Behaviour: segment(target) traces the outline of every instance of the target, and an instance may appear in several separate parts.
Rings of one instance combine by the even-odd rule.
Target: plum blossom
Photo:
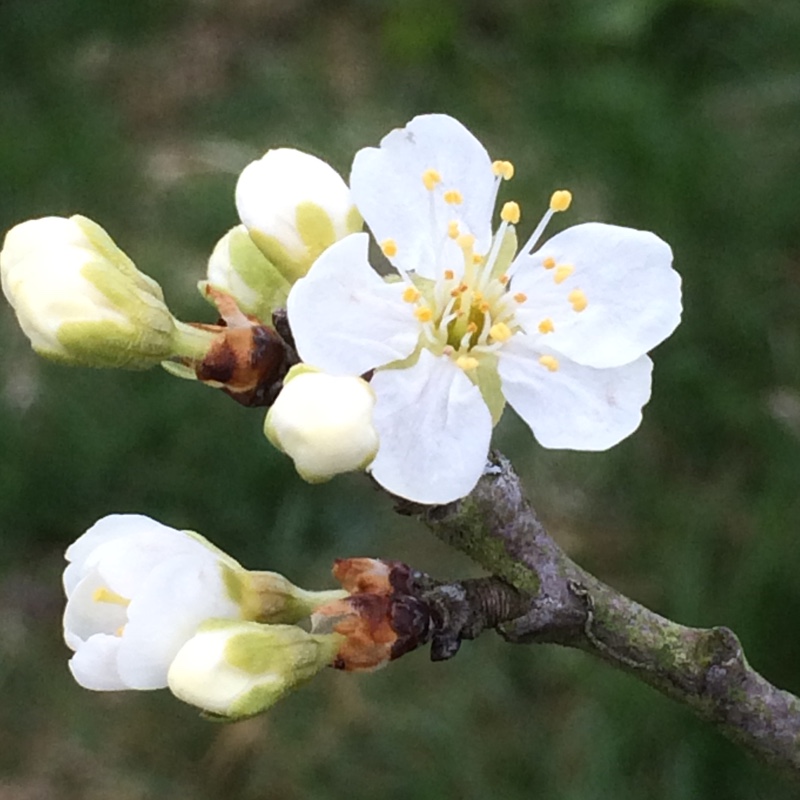
[[[482,144],[460,123],[446,115],[424,115],[385,136],[378,147],[363,148],[355,157],[350,179],[351,196],[396,273],[382,278],[368,262],[369,238],[357,232],[330,246],[291,290],[286,304],[297,349],[304,362],[335,375],[361,375],[375,370],[370,383],[377,396],[374,419],[381,446],[370,468],[374,477],[391,492],[421,503],[445,503],[469,493],[482,473],[492,430],[508,400],[544,447],[604,451],[636,430],[650,394],[652,362],[646,354],[676,328],[681,314],[680,278],[671,266],[671,248],[653,233],[593,222],[573,226],[536,246],[553,213],[568,210],[572,196],[565,190],[554,192],[547,212],[520,249],[514,232],[522,211],[515,201],[503,204],[498,229],[492,233],[493,212],[500,184],[514,175],[509,161],[492,161]]]

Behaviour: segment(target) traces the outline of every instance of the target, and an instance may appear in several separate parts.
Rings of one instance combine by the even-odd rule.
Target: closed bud
[[[208,292],[209,286],[234,298],[241,311],[263,322],[269,321],[275,309],[284,306],[290,287],[289,282],[255,244],[244,225],[240,225],[231,229],[216,245],[209,260],[206,281],[201,281],[199,285],[202,296],[213,300],[213,294]]]
[[[290,370],[280,394],[268,412],[265,423],[265,434],[271,443],[291,457],[299,474],[311,483],[325,481],[339,473],[364,469],[371,463],[377,453],[379,442],[372,418],[376,395],[367,382],[355,376],[334,376],[319,372],[305,365],[297,365]]]
[[[15,310],[20,326],[37,352],[46,357],[67,363],[98,367],[147,368],[177,354],[195,357],[203,352],[213,337],[175,320],[165,304],[161,288],[154,280],[140,272],[100,226],[85,217],[75,216],[69,218],[49,217],[27,221],[16,226],[7,234],[0,257],[0,274],[3,292]]]
[[[263,625],[251,622],[234,622],[227,620],[207,620],[183,646],[173,660],[168,673],[168,686],[179,699],[200,708],[212,715],[232,721],[264,712],[289,692],[310,679],[333,661],[342,638],[338,634],[315,635],[293,625]]]
[[[249,164],[240,175],[236,189],[236,204],[241,219],[258,248],[291,284],[306,273],[319,255],[334,242],[362,229],[363,221],[353,202],[347,185],[334,169],[321,159],[294,149],[281,148],[268,151],[262,158]]]

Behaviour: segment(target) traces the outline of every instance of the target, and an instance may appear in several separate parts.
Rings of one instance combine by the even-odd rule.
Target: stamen
[[[477,290],[475,290],[473,294],[473,304],[476,305],[482,301],[483,299],[483,295],[481,291]]]
[[[482,263],[484,259],[484,257],[478,253],[474,253],[472,257],[473,264],[478,265]]]
[[[514,300],[518,303],[523,303],[527,300],[527,296],[526,294],[522,292],[518,292],[513,296]]]
[[[575,289],[568,294],[567,299],[571,304],[574,311],[579,312],[583,311],[588,306],[588,300],[584,292],[579,289]]]
[[[506,324],[501,322],[494,325],[489,329],[489,334],[492,339],[499,342],[505,342],[513,335],[511,330]]]
[[[509,161],[497,160],[492,163],[492,168],[494,175],[500,177],[505,180],[510,180],[514,174],[514,165]]]
[[[448,269],[444,271],[444,279],[447,280],[453,280],[454,278],[454,274],[453,270]]]
[[[521,213],[519,204],[513,201],[510,201],[505,203],[501,211],[501,219],[506,222],[513,224],[517,224],[519,222]]]
[[[556,262],[554,258],[550,257],[544,259],[543,263],[543,267],[548,270],[553,268],[556,266]]]
[[[504,274],[500,276],[499,280],[500,284],[504,286],[508,284],[510,279],[508,275]]]
[[[456,361],[457,366],[466,371],[475,369],[479,366],[479,362],[476,358],[469,356],[461,355]]]
[[[457,243],[461,249],[465,251],[473,248],[475,241],[475,236],[471,234],[463,234],[458,237]]]
[[[565,211],[569,208],[572,201],[572,194],[567,190],[560,190],[553,192],[550,201],[550,209],[555,212],[561,212]]]
[[[414,315],[419,321],[424,323],[429,321],[433,318],[433,313],[431,309],[427,307],[420,307],[414,310]]]
[[[449,238],[453,239],[457,239],[459,235],[459,226],[457,221],[453,220],[448,223],[448,234]]]
[[[445,202],[451,205],[459,205],[463,203],[463,197],[460,191],[455,189],[451,189],[444,192],[443,199],[444,197]]]
[[[420,292],[416,288],[412,286],[408,286],[404,291],[402,297],[403,300],[408,303],[413,303],[417,301],[420,296]]]
[[[539,323],[538,328],[539,332],[543,334],[554,332],[554,326],[551,318],[546,318]]]
[[[574,267],[571,265],[562,265],[557,268],[554,275],[554,280],[556,284],[560,284],[568,278],[574,271]]]
[[[437,184],[441,183],[442,179],[440,173],[431,167],[423,172],[422,177],[423,184],[427,190],[432,191]]]
[[[554,357],[549,355],[544,355],[539,358],[539,363],[543,366],[547,368],[551,372],[556,372],[559,368],[559,364],[558,360]]]
[[[124,606],[128,606],[131,601],[106,587],[99,587],[93,591],[92,596],[93,601],[115,604]]]
[[[483,300],[478,307],[481,312],[485,314],[488,313],[491,307],[490,303],[484,301]]]
[[[391,238],[387,238],[380,244],[383,254],[390,258],[396,255],[398,250],[397,244],[395,240]]]
[[[477,332],[478,328],[477,324],[474,322],[470,322],[467,326],[467,332],[471,334]]]

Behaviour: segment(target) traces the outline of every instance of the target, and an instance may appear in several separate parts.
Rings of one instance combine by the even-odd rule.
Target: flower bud
[[[250,622],[233,622],[226,620],[207,620],[183,646],[174,658],[168,673],[168,686],[176,697],[213,715],[234,720],[264,712],[286,694],[314,676],[334,659],[342,638],[336,634],[314,635],[292,625],[262,625]]]
[[[255,244],[244,225],[240,225],[231,229],[216,245],[209,260],[206,280],[199,283],[200,292],[207,299],[213,298],[207,287],[226,293],[235,299],[240,310],[262,322],[269,322],[273,311],[277,308],[284,306],[291,285]]]
[[[7,234],[0,257],[2,289],[15,311],[20,325],[35,350],[46,357],[69,363],[100,367],[147,368],[171,356],[176,349],[177,323],[165,305],[161,288],[154,280],[140,272],[100,226],[83,216],[51,217],[27,221],[16,226]]]
[[[355,376],[332,376],[312,369],[305,365],[297,365],[290,370],[279,395],[267,414],[264,431],[271,443],[293,459],[298,473],[309,482],[323,482],[340,473],[364,469],[371,463],[377,453],[379,442],[372,418],[376,395],[367,382]]]
[[[362,229],[363,221],[352,200],[346,183],[327,163],[309,154],[289,148],[269,150],[260,160],[250,163],[240,175],[236,189],[236,204],[240,217],[256,245],[291,284],[304,275],[319,255],[334,242]]]

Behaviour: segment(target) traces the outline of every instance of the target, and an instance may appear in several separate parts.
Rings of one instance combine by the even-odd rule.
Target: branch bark
[[[425,507],[398,501],[397,512],[419,517],[440,539],[470,556],[495,577],[482,580],[480,591],[470,593],[461,581],[455,590],[441,585],[426,588],[427,602],[440,603],[444,611],[438,627],[439,645],[433,636],[432,658],[447,658],[455,653],[461,638],[472,638],[484,628],[495,625],[507,641],[520,644],[553,643],[586,651],[691,708],[696,714],[765,763],[800,781],[800,699],[776,687],[749,666],[737,636],[725,626],[705,629],[687,627],[664,618],[609,587],[574,563],[545,531],[525,497],[519,479],[509,461],[499,453],[492,453],[484,475],[471,495],[447,506]],[[502,613],[490,613],[499,601]]]

